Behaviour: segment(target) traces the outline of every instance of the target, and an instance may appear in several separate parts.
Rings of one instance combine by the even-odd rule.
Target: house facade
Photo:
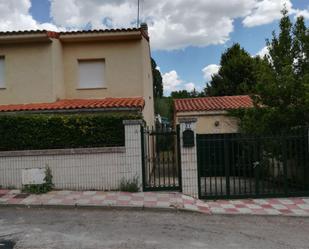
[[[214,134],[237,133],[239,129],[239,120],[236,118],[228,115],[228,110],[247,108],[253,107],[253,102],[250,96],[245,95],[243,96],[233,96],[211,97],[198,98],[178,99],[174,99],[174,123],[179,124],[181,119],[185,119],[190,118],[196,119],[196,134]]]
[[[101,30],[87,31],[61,32],[40,31],[0,32],[0,108],[1,112],[16,111],[40,111],[44,105],[44,111],[76,109],[120,109],[124,110],[134,108],[141,111],[145,120],[149,125],[153,125],[154,121],[153,88],[149,39],[147,25],[140,28],[132,29]],[[71,103],[77,104],[72,107]]]

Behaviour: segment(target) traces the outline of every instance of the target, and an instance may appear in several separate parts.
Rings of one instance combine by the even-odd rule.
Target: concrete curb
[[[126,205],[120,206],[110,205],[106,206],[90,205],[67,205],[61,204],[63,205],[47,204],[6,204],[0,203],[0,208],[6,207],[19,208],[30,208],[61,209],[83,209],[106,210],[125,210],[140,211],[163,212],[171,212],[194,213],[203,215],[224,216],[251,216],[274,217],[286,217],[305,218],[309,219],[309,215],[285,214],[259,214],[231,213],[213,213],[210,209],[209,213],[202,212],[198,210],[170,207],[150,207],[142,206],[144,207],[138,206],[124,206]]]
[[[115,206],[111,205],[107,206],[89,205],[77,205],[79,204],[74,205],[70,205],[41,204],[14,204],[0,203],[0,208],[6,207],[19,208],[44,208],[49,209],[47,208],[54,209],[88,209],[109,210],[130,210],[160,212],[177,212],[192,213],[196,213],[204,215],[211,215],[211,213],[204,213],[198,210],[191,210],[183,208],[165,207],[150,207],[142,206],[144,207],[136,206]]]

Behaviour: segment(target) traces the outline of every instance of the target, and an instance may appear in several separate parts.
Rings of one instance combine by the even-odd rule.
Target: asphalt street
[[[224,249],[228,248],[243,249],[259,249],[263,248],[270,249],[302,249],[309,248],[309,218],[283,217],[237,216],[206,215],[186,212],[172,212],[136,210],[66,209],[50,209],[0,207],[0,249],[52,249],[57,248],[92,249],[96,248],[105,249],[192,249],[198,248],[209,249]]]

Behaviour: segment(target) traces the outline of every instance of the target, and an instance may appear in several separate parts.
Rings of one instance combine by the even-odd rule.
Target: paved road
[[[274,248],[287,249],[309,248],[309,218],[240,216],[209,216],[195,213],[119,210],[77,209],[37,209],[15,208],[0,208],[0,241],[13,239],[16,243],[15,249],[42,249],[59,248],[86,249],[90,248],[103,249],[182,249],[193,249],[197,248],[210,249],[232,248],[239,249],[259,249],[263,248],[270,249]]]

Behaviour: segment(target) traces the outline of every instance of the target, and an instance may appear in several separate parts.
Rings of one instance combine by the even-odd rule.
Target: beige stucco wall
[[[148,126],[154,126],[154,119],[155,121],[154,114],[154,106],[153,85],[153,79],[151,63],[150,47],[149,42],[145,40],[147,39],[142,39],[142,56],[143,84],[143,94],[145,101],[145,107],[143,111],[143,115],[145,120],[146,120]]]
[[[196,133],[199,134],[211,134],[230,133],[234,133],[238,132],[239,127],[238,124],[238,119],[230,116],[228,116],[226,112],[181,112],[176,114],[176,122],[178,125],[180,117],[181,118],[188,117],[197,118],[196,127]],[[219,126],[215,126],[215,121],[219,121]]]
[[[0,56],[5,56],[5,89],[0,89],[0,104],[19,104],[24,103],[47,102],[52,102],[56,100],[53,94],[52,76],[51,43],[46,42],[42,43],[35,43],[1,44],[0,49]]]
[[[57,99],[63,99],[66,97],[65,90],[64,80],[63,59],[63,50],[61,42],[57,39],[53,39],[52,45],[51,49],[52,49],[51,53],[52,73],[53,94],[54,98]]]
[[[119,97],[143,96],[141,63],[142,57],[142,53],[139,40],[137,41],[113,42],[94,42],[72,43],[63,43],[63,50],[64,80],[65,83],[66,98],[72,99],[77,98],[90,98]],[[77,89],[79,77],[78,60],[81,59],[105,59],[105,72],[106,88],[98,89]]]
[[[53,39],[49,42],[33,42],[13,44],[2,44],[0,48],[0,56],[5,56],[5,67],[6,89],[0,89],[0,104],[17,104],[47,102],[53,102],[59,99],[89,99],[109,97],[135,97],[142,96],[145,100],[145,107],[143,113],[145,119],[149,125],[153,125],[154,121],[154,114],[152,82],[152,78],[149,43],[144,36],[136,39],[116,41],[102,41],[62,42],[57,39]],[[106,87],[98,89],[78,89],[79,74],[78,59],[105,59],[105,73]]]

